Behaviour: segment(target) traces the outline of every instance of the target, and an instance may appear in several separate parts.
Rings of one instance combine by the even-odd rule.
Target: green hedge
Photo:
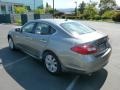
[[[95,20],[100,20],[101,18],[101,16],[100,15],[96,15],[92,18]]]
[[[84,17],[78,16],[63,16],[60,18],[67,19],[82,19]]]
[[[86,14],[82,14],[78,16],[63,16],[60,18],[67,19],[82,19],[87,20],[91,19],[96,20],[100,20],[101,18],[101,16],[100,15],[96,15],[92,18],[88,17],[90,16]]]
[[[111,11],[107,11],[103,14],[101,18],[104,19],[112,19],[112,18],[115,13],[115,11],[113,10]]]
[[[120,22],[120,12],[116,12],[113,16],[112,19],[113,21]]]
[[[21,20],[20,19],[16,19],[15,22],[17,25],[21,25]]]

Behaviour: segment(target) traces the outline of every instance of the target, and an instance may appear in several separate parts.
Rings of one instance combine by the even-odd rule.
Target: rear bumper
[[[90,56],[86,55],[88,56],[82,56],[78,55],[80,56],[76,55],[77,56],[73,55],[74,56],[70,55],[68,60],[66,57],[66,61],[64,58],[63,64],[63,68],[62,66],[63,70],[63,71],[67,71],[81,73],[86,73],[87,74],[95,72],[101,69],[109,62],[109,58],[111,54],[111,48],[110,48],[101,56],[100,57]]]

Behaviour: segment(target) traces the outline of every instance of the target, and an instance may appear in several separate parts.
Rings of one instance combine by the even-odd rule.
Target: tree
[[[23,14],[27,12],[27,11],[26,7],[22,6],[15,6],[14,9],[16,14]]]
[[[84,11],[84,15],[86,19],[92,19],[96,16],[94,15],[97,15],[97,10],[94,4],[92,2],[91,4],[87,4]]]
[[[54,12],[53,11],[51,7],[47,2],[46,5],[45,12],[48,13]]]
[[[120,12],[116,12],[113,16],[112,19],[113,21],[120,22]]]
[[[112,18],[115,13],[115,11],[113,10],[109,10],[111,11],[107,11],[102,14],[102,19],[112,19]]]
[[[63,13],[65,12],[57,12],[56,11],[55,16],[59,16],[59,17],[65,14]]]
[[[35,14],[45,14],[45,10],[43,9],[36,9],[35,12]]]
[[[85,8],[86,4],[85,3],[83,0],[82,3],[80,3],[78,11],[79,9],[81,15],[82,13],[83,15]]]
[[[100,7],[100,14],[102,15],[105,11],[109,10],[113,10],[114,8],[115,6],[116,8],[116,1],[114,0],[100,0],[99,9]]]
[[[49,6],[48,1],[46,4],[46,8],[50,7]]]

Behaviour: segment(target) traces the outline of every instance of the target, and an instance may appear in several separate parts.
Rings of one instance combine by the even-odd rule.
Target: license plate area
[[[97,47],[99,47],[99,51],[102,51],[106,49],[106,44],[104,43],[101,44]]]

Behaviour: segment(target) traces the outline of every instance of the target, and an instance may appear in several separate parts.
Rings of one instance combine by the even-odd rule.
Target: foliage
[[[56,11],[55,16],[59,16],[59,17],[65,14],[62,12],[57,12]]]
[[[101,18],[101,16],[100,15],[96,15],[92,18],[95,20],[100,20]]]
[[[112,19],[113,21],[120,22],[120,12],[116,12],[113,16]]]
[[[53,9],[51,7],[47,2],[46,4],[45,13],[53,13]]]
[[[35,14],[45,14],[45,10],[43,9],[36,9],[35,12]]]
[[[60,18],[67,19],[80,19],[80,16],[77,16],[73,15],[75,16],[64,15]]]
[[[47,1],[46,3],[46,8],[51,8],[51,7],[48,3]]]
[[[78,12],[79,10],[81,14],[83,14],[85,9],[86,4],[85,3],[83,0],[82,2],[79,6]]]
[[[53,14],[53,9],[47,2],[46,4],[45,13],[49,14]],[[54,10],[54,14],[58,13],[58,12],[55,8]]]
[[[46,13],[53,14],[53,9],[51,9],[53,8],[49,9]]]
[[[20,19],[16,19],[15,22],[17,25],[21,25],[21,20]]]
[[[100,7],[100,14],[102,15],[105,11],[112,10],[113,10],[116,5],[116,1],[114,0],[100,0],[99,9]]]
[[[115,11],[113,9],[112,11],[108,11],[104,12],[103,16],[102,14],[102,19],[112,19],[113,14],[114,16]]]
[[[14,9],[15,9],[15,13],[18,14],[23,14],[27,12],[27,11],[26,7],[22,6],[15,6]]]
[[[85,19],[84,16],[84,14],[79,14],[78,18],[79,16],[79,19]]]
[[[95,6],[91,4],[88,4],[85,8],[84,14],[84,18],[87,19],[92,19],[96,16],[94,15],[97,15],[97,10]]]

